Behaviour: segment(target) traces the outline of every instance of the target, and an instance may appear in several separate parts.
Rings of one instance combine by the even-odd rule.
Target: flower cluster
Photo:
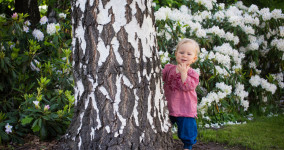
[[[59,23],[55,24],[56,23],[51,23],[47,25],[47,30],[46,30],[49,35],[53,35],[54,34],[60,30],[60,26]]]
[[[45,16],[43,16],[40,20],[40,24],[42,25],[47,23],[48,22],[48,18]]]
[[[8,134],[12,132],[12,127],[14,126],[11,126],[8,122],[5,126],[6,129],[5,130],[6,133]]]
[[[36,29],[34,29],[34,31],[32,33],[35,38],[39,41],[43,41],[44,39],[44,35],[40,30]]]
[[[258,75],[254,75],[256,76],[252,76],[249,81],[250,84],[254,87],[259,87],[257,86],[261,85],[261,87],[267,91],[272,93],[273,95],[277,89],[277,86],[274,84],[270,83],[265,79],[262,78]]]
[[[164,64],[168,63],[170,61],[169,54],[166,50],[166,52],[161,51],[160,50],[159,55],[161,59],[161,62]]]
[[[62,13],[59,13],[59,18],[65,19],[66,18],[66,14]]]

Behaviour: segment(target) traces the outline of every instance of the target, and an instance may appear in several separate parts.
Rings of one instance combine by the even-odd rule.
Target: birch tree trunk
[[[161,78],[160,62],[157,51],[153,12],[151,6],[152,1],[148,0],[78,0],[72,2],[73,46],[73,62],[75,86],[75,109],[74,116],[65,138],[65,145],[70,149],[119,149],[123,150],[132,149],[152,150],[167,149],[173,149],[172,144],[172,136],[170,132],[170,124],[166,107],[166,101],[164,101]]]

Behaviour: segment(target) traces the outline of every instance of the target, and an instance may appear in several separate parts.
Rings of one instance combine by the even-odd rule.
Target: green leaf
[[[42,126],[42,119],[40,117],[39,122],[39,124],[38,122],[40,129]]]
[[[46,129],[44,125],[42,125],[42,127],[40,129],[40,135],[41,139],[45,139],[47,137],[47,133]]]
[[[38,125],[34,125],[36,126],[32,127],[33,132],[37,132],[40,131],[40,127]]]
[[[24,125],[29,124],[33,119],[33,118],[26,116],[25,118],[21,120],[21,124]]]
[[[35,121],[32,126],[32,128],[37,125],[38,121],[38,119],[36,120]]]

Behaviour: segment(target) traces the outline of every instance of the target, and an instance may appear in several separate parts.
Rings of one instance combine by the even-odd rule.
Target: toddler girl
[[[197,115],[197,95],[195,89],[199,82],[199,77],[198,73],[189,66],[196,61],[198,57],[198,53],[200,52],[198,43],[194,40],[185,38],[178,43],[175,54],[176,58],[177,65],[167,64],[162,72],[163,74],[164,88],[166,100],[168,101],[168,107],[171,123],[177,123],[178,129],[178,136],[184,144],[184,149],[192,149],[192,145],[196,143],[197,131],[197,127],[195,118]]]

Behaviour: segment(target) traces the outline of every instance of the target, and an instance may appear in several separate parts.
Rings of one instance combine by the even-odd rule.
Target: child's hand
[[[188,71],[190,67],[191,66],[189,66],[184,63],[179,64],[177,65],[177,69],[181,74],[185,73],[185,75]]]
[[[184,83],[187,77],[187,73],[190,68],[191,67],[185,64],[186,63],[182,63],[177,65],[177,69],[181,74],[181,78],[183,83]]]

